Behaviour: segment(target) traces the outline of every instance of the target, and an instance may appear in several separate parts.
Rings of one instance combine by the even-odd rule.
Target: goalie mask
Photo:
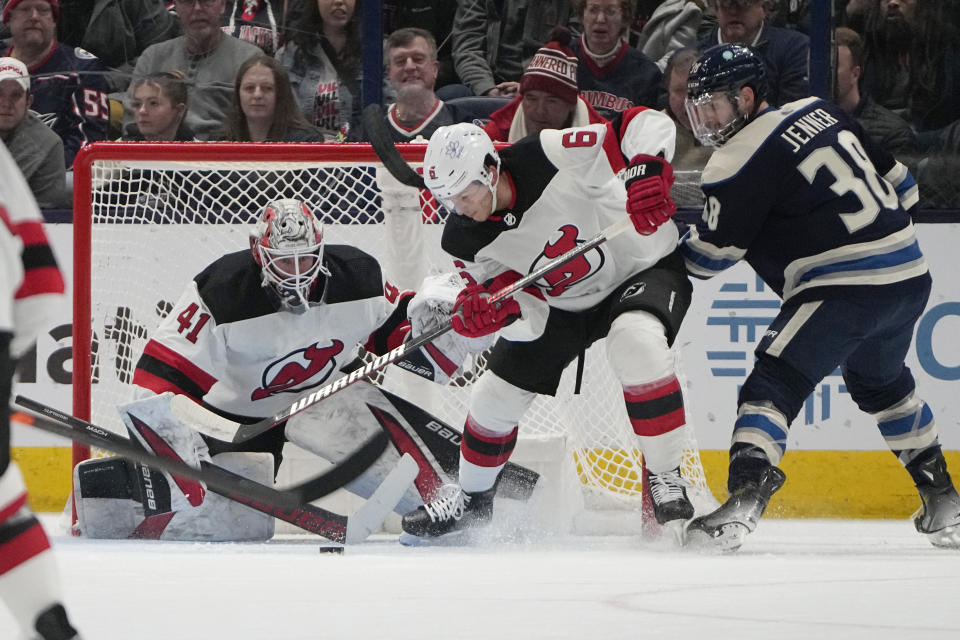
[[[707,49],[692,67],[687,83],[688,95],[685,105],[694,135],[703,145],[719,147],[723,145],[755,116],[767,93],[766,71],[763,62],[755,52],[748,47],[732,44],[721,44]],[[748,113],[741,103],[740,92],[743,87],[750,87],[754,94],[753,109]]]
[[[452,198],[459,194],[476,181],[489,189],[492,195],[491,213],[496,211],[496,190],[490,165],[495,165],[499,174],[500,158],[490,139],[484,130],[473,124],[466,122],[438,128],[431,137],[424,156],[424,180],[426,185],[441,204],[450,211],[456,211]]]
[[[261,266],[263,286],[279,308],[302,314],[307,309],[309,295],[320,273],[330,275],[322,265],[323,253],[323,225],[302,201],[295,199],[280,199],[266,205],[250,237],[251,249],[255,261]]]

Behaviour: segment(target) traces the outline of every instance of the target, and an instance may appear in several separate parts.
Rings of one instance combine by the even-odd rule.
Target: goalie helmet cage
[[[446,211],[438,209],[430,194],[401,186],[389,178],[370,145],[238,143],[96,143],[81,149],[74,166],[74,296],[73,415],[114,431],[124,431],[114,407],[133,398],[132,372],[148,336],[173,306],[186,284],[216,257],[248,247],[247,233],[265,203],[275,199],[292,197],[304,200],[325,224],[325,242],[355,245],[380,259],[387,281],[413,290],[425,274],[453,270],[452,262],[439,247]],[[514,459],[544,473],[540,515],[550,521],[547,528],[588,533],[632,533],[650,503],[642,482],[642,459],[625,411],[620,387],[607,364],[602,341],[587,351],[581,395],[573,395],[574,364],[567,368],[557,397],[539,396],[522,421]],[[457,428],[462,428],[469,400],[470,382],[484,366],[480,358],[447,389],[431,384],[409,384],[407,396]],[[705,481],[692,427],[688,427],[682,468],[698,511],[716,505]],[[398,145],[405,160],[418,167],[425,145]],[[81,445],[74,445],[74,464],[92,455]]]

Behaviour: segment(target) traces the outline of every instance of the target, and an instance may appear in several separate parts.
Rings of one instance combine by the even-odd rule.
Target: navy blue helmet
[[[720,44],[707,49],[692,66],[687,85],[688,93],[686,106],[695,135],[704,145],[721,146],[746,124],[766,97],[767,91],[766,70],[763,62],[753,50],[745,46],[734,44]],[[755,99],[752,111],[748,113],[739,105],[739,91],[747,85],[753,90]],[[730,113],[724,114],[723,100],[733,109],[725,109]]]
[[[768,89],[765,66],[761,59],[751,48],[736,44],[721,44],[708,48],[693,65],[688,78],[688,97],[695,99],[707,93],[738,92],[743,86],[750,86],[753,90],[758,104],[766,98]]]

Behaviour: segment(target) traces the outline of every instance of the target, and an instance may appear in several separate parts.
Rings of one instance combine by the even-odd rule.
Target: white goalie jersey
[[[543,130],[538,137],[529,137],[501,151],[501,169],[507,173],[514,186],[514,201],[481,224],[460,216],[451,216],[443,233],[443,248],[453,256],[465,279],[498,288],[599,234],[607,227],[626,218],[626,191],[619,174],[625,165],[621,144],[611,126],[597,124],[563,130]],[[650,267],[674,250],[679,238],[677,226],[668,223],[649,236],[626,232],[553,270],[523,294],[515,294],[526,320],[545,316],[544,304],[572,312],[594,307],[630,276]],[[643,110],[628,126],[638,130],[623,138],[622,147],[633,155],[640,153],[672,157],[676,132],[668,117],[655,111]],[[540,333],[528,321],[526,328],[511,325],[503,334],[512,339],[529,340]]]
[[[396,290],[384,284],[378,262],[368,254],[349,246],[327,245],[323,261],[332,274],[326,280],[321,304],[312,304],[304,314],[277,312],[261,286],[260,268],[247,250],[229,254],[215,261],[192,281],[167,317],[147,343],[134,373],[134,384],[158,394],[169,391],[203,401],[227,417],[262,419],[283,410],[295,397],[340,377],[341,368],[355,359],[357,344],[379,355],[400,345],[410,329],[406,316],[407,295],[392,295],[392,302],[383,292]]]

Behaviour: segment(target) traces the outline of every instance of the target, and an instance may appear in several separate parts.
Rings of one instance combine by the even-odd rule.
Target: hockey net
[[[415,289],[424,275],[453,270],[452,262],[439,247],[446,211],[438,209],[428,194],[413,190],[381,189],[377,174],[384,171],[369,145],[287,145],[208,143],[102,143],[87,147],[78,155],[75,170],[74,265],[74,414],[111,430],[124,431],[114,406],[132,400],[132,372],[147,338],[170,309],[192,277],[220,255],[247,247],[250,227],[265,203],[278,198],[301,198],[324,220],[326,242],[352,244],[379,258],[387,280],[403,289]],[[573,394],[575,364],[567,368],[557,397],[539,397],[523,420],[514,460],[542,472],[552,526],[586,532],[630,532],[645,509],[641,457],[625,411],[621,390],[606,362],[603,341],[587,350],[581,394]],[[483,358],[477,358],[449,388],[414,383],[407,395],[450,425],[461,429],[466,414],[471,383],[483,368]],[[692,484],[690,493],[699,510],[715,504],[706,484],[691,426],[681,471]],[[403,157],[416,166],[422,158],[422,145],[406,145]],[[92,453],[78,445],[74,458],[83,460]]]

